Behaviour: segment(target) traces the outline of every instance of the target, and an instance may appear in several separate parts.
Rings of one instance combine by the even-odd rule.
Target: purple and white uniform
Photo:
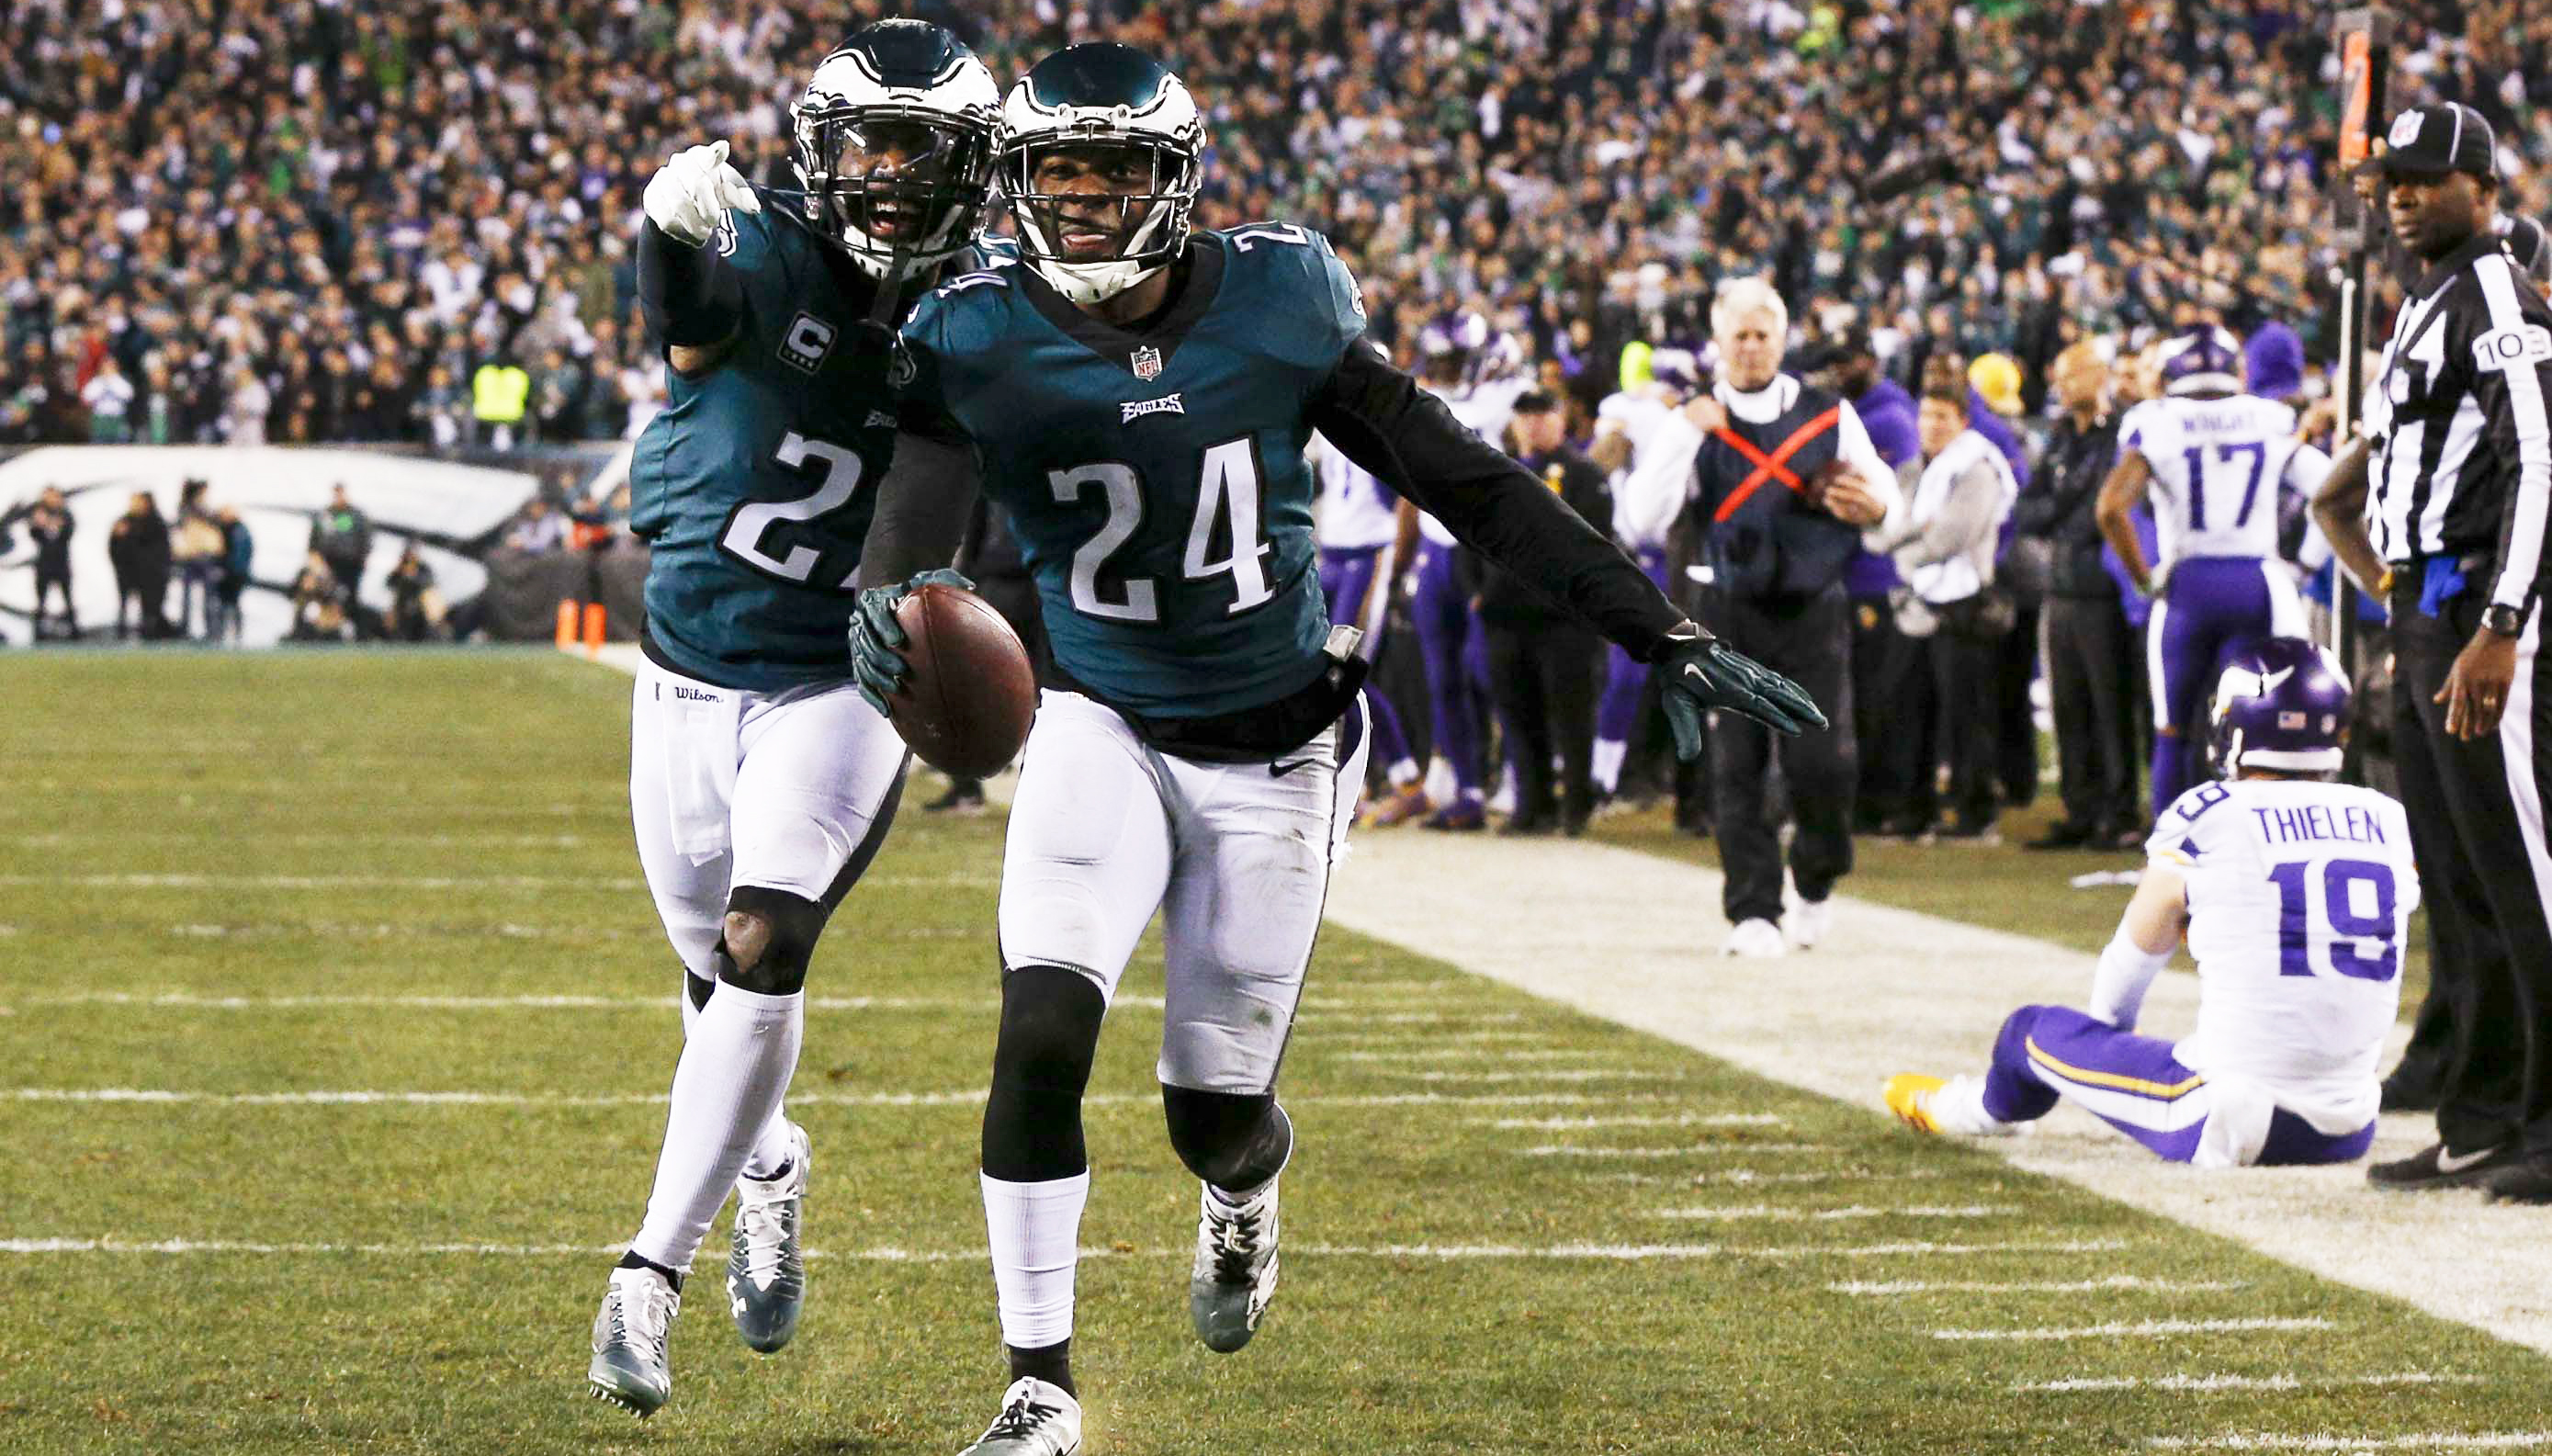
[[[1318,489],[1314,526],[1322,586],[1332,623],[1357,625],[1366,633],[1361,653],[1370,661],[1379,655],[1387,613],[1387,591],[1370,590],[1377,577],[1390,581],[1398,494],[1316,433],[1308,446]],[[1373,735],[1373,753],[1395,785],[1413,781],[1418,774],[1398,712],[1388,696],[1369,687],[1364,694]]]
[[[1692,431],[1672,432],[1665,428],[1677,410],[1653,389],[1634,389],[1607,396],[1597,407],[1597,434],[1621,433],[1632,448],[1629,465],[1615,476],[1614,535],[1661,590],[1668,590],[1666,536],[1687,502],[1701,437]],[[1648,667],[1617,644],[1609,646],[1607,682],[1598,703],[1592,775],[1600,790],[1610,793],[1617,787],[1648,677]]]
[[[2154,751],[2152,792],[2156,805],[2168,805],[2203,775],[2202,746],[2190,730],[2226,657],[2248,639],[2301,635],[2306,626],[2291,572],[2277,557],[2281,498],[2289,490],[2309,494],[2329,471],[2330,460],[2322,451],[2294,440],[2295,413],[2286,405],[2245,394],[2219,398],[2166,396],[2133,406],[2121,423],[2122,447],[2142,455],[2152,474],[2150,497],[2159,535],[2159,591],[2148,627],[2148,668],[2158,732]]]
[[[2374,1132],[2385,1042],[2395,1020],[2407,920],[2421,897],[2404,812],[2397,801],[2370,788],[2304,780],[2245,780],[2199,784],[2169,805],[2148,844],[2149,861],[2183,877],[2189,920],[2187,943],[2198,969],[2200,1000],[2195,1030],[2176,1043],[2140,1035],[2077,1009],[2025,1006],[2004,1022],[1982,1090],[1982,1111],[2004,1124],[2035,1119],[2069,1097],[2169,1160],[2210,1167],[2351,1161],[2365,1152]],[[2129,1008],[2142,997],[2139,984],[2122,998]]]
[[[1484,797],[1481,732],[1486,696],[1485,643],[1454,572],[1455,539],[1434,516],[1421,512],[1414,610],[1429,684],[1436,747],[1450,767],[1460,799],[1476,801]],[[1447,387],[1421,385],[1443,401],[1455,418],[1487,442],[1502,449],[1516,400],[1531,387],[1530,377],[1519,375],[1485,382]]]

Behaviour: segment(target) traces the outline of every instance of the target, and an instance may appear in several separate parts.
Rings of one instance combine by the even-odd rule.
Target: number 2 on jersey
[[[780,522],[808,522],[846,506],[856,492],[864,469],[861,459],[847,449],[791,432],[784,437],[773,458],[790,469],[804,469],[810,459],[821,465],[818,486],[811,494],[784,501],[749,501],[735,509],[719,539],[721,549],[762,572],[792,582],[803,584],[814,574],[823,552],[814,546],[793,545],[785,556],[774,557],[763,549],[763,538]],[[839,582],[839,589],[849,590],[855,585],[856,568]]]
[[[1234,597],[1223,614],[1237,616],[1273,598],[1264,559],[1271,549],[1261,523],[1261,478],[1251,441],[1245,436],[1209,447],[1202,455],[1197,500],[1182,559],[1182,576],[1192,581],[1229,574]],[[1124,578],[1120,595],[1113,600],[1103,592],[1100,576],[1109,559],[1133,537],[1143,522],[1144,498],[1141,477],[1132,467],[1118,463],[1102,463],[1049,472],[1050,487],[1058,503],[1077,503],[1085,485],[1101,485],[1109,514],[1102,526],[1074,553],[1070,585],[1072,605],[1085,616],[1148,624],[1160,620],[1158,583],[1147,577]],[[1223,522],[1227,522],[1228,549],[1219,560],[1211,557]]]
[[[2330,969],[2341,976],[2380,983],[2392,980],[2398,968],[2395,878],[2391,867],[2380,862],[2335,858],[2321,866],[2319,915],[2315,910],[2310,861],[2286,861],[2274,867],[2269,878],[2277,884],[2280,904],[2281,976],[2311,976],[2315,940],[2324,944]],[[2360,884],[2368,886],[2372,907],[2362,914],[2353,900]],[[2374,955],[2366,954],[2360,943],[2374,942]]]

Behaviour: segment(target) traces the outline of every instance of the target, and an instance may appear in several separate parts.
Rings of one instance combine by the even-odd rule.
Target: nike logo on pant
[[[1271,764],[1269,772],[1271,778],[1280,778],[1285,777],[1301,769],[1314,766],[1321,761],[1316,760],[1301,760],[1283,764]]]

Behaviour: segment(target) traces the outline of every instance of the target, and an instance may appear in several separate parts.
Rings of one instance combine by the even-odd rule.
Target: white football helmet
[[[980,234],[990,193],[1000,120],[1000,90],[986,66],[946,29],[926,22],[899,19],[868,25],[820,63],[792,113],[796,135],[791,159],[804,190],[804,215],[821,237],[845,250],[862,270],[882,279],[927,273],[971,245]]]
[[[1113,42],[1071,46],[1044,58],[1012,87],[1004,105],[1000,176],[1017,222],[1021,258],[1058,291],[1075,303],[1094,303],[1123,292],[1176,259],[1185,247],[1200,183],[1205,131],[1192,95],[1175,74],[1141,52]],[[1059,152],[1089,163],[1096,186],[1072,191],[1041,191],[1039,162]],[[1095,163],[1121,152],[1122,173]]]

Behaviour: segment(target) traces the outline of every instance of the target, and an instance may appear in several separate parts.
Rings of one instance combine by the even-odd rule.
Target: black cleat
[[[2457,1155],[2441,1141],[2402,1159],[2369,1166],[2368,1183],[2377,1188],[2399,1191],[2412,1191],[2479,1186],[2491,1181],[2494,1174],[2519,1164],[2523,1156],[2513,1142]]]

